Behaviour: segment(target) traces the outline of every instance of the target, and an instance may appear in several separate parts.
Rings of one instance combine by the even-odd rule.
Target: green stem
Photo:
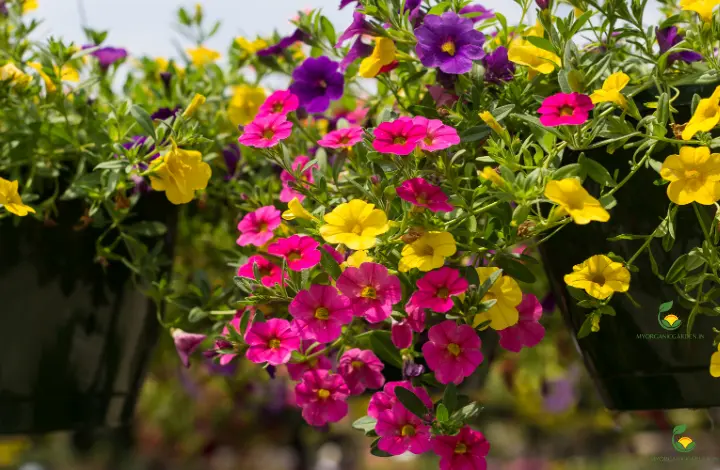
[[[631,179],[634,174],[637,173],[644,164],[650,157],[650,153],[648,152],[626,177],[616,186],[609,191],[606,195],[607,196],[614,194],[616,192]]]

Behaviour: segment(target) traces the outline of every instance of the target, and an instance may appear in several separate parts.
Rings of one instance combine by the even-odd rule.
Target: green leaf
[[[443,397],[442,402],[449,412],[452,413],[455,411],[458,405],[457,388],[454,384],[450,383],[446,388]]]
[[[583,338],[589,335],[592,331],[592,320],[593,316],[592,314],[588,314],[585,319],[579,331],[578,332],[577,337],[578,339]]]
[[[371,445],[371,450],[370,452],[373,456],[386,458],[387,457],[392,457],[392,455],[378,448],[378,443],[380,439],[378,437]]]
[[[195,323],[200,321],[207,317],[208,313],[198,307],[195,307],[189,312],[188,319],[191,323]]]
[[[485,296],[489,290],[500,277],[503,273],[503,269],[498,269],[498,270],[490,274],[490,276],[484,281],[480,287],[477,295],[481,298]],[[495,298],[491,300],[496,300]]]
[[[374,331],[370,336],[370,345],[374,353],[384,361],[402,370],[402,358],[399,351],[393,344],[391,339],[390,332],[386,331]]]
[[[673,301],[669,301],[664,303],[659,306],[659,313],[663,313],[671,310],[673,306]]]
[[[450,1],[446,1],[439,3],[429,10],[428,13],[430,15],[440,15],[446,11],[450,8],[452,2]]]
[[[448,410],[443,403],[440,403],[437,407],[436,413],[436,417],[439,422],[442,423],[447,422],[449,419],[449,414]]]
[[[476,403],[470,403],[459,410],[452,415],[453,420],[459,420],[457,421],[467,422],[478,414],[482,411],[482,407]]]
[[[341,268],[335,259],[325,250],[321,248],[321,265],[334,279],[338,279],[342,272]]]
[[[552,179],[559,180],[573,177],[580,176],[584,173],[583,168],[578,164],[569,164],[561,167],[554,171],[552,175]]]
[[[464,268],[464,275],[463,277],[467,280],[469,285],[479,285],[479,277],[476,268],[472,266],[468,266]]]
[[[334,45],[336,42],[336,35],[335,30],[332,24],[326,17],[322,16],[321,19],[321,27],[323,34],[325,34],[329,40],[330,43]]]
[[[133,105],[130,109],[130,113],[146,134],[154,138],[153,140],[157,141],[155,129],[150,114],[143,108],[137,105]]]
[[[535,276],[529,268],[522,263],[508,256],[500,255],[494,259],[497,264],[505,273],[518,280],[525,283],[531,283],[535,282]]]
[[[688,256],[684,254],[679,256],[670,268],[668,272],[665,277],[665,282],[669,284],[673,284],[677,282],[683,278],[687,274],[686,269],[686,263]]]
[[[615,198],[612,194],[606,194],[599,199],[599,201],[603,207],[607,210],[611,209],[617,205],[617,201]]]
[[[360,430],[367,434],[371,432],[374,432],[377,421],[375,418],[369,416],[365,416],[360,418],[351,424],[354,429]]]
[[[132,234],[136,235],[153,237],[160,236],[164,235],[167,231],[166,225],[160,222],[156,221],[142,221],[144,222],[139,222],[127,227],[127,231]]]
[[[423,402],[416,394],[404,387],[395,387],[395,394],[398,400],[406,409],[420,418],[424,420],[429,411]]]
[[[104,169],[121,169],[128,165],[129,161],[122,159],[115,159],[109,161],[103,162],[95,166],[93,170]]]
[[[535,46],[539,48],[550,52],[556,54],[557,52],[554,47],[550,41],[542,37],[534,36],[527,36],[525,39]]]
[[[687,426],[683,424],[684,425],[679,425],[674,427],[673,430],[673,436],[679,434],[686,432],[687,428]]]
[[[616,184],[609,172],[605,167],[596,161],[586,157],[582,153],[577,161],[590,178],[602,185],[612,187],[616,186]]]

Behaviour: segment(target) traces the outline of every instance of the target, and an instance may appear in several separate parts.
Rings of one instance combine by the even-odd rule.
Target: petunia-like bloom
[[[359,0],[340,0],[339,10],[344,8],[348,5],[354,2],[359,2]]]
[[[278,90],[268,97],[259,108],[258,112],[256,117],[263,117],[272,114],[279,114],[286,115],[291,112],[297,110],[299,103],[298,97],[288,90]]]
[[[455,208],[448,201],[448,196],[443,192],[441,188],[430,183],[421,177],[417,177],[403,182],[396,190],[397,193],[400,198],[417,206],[426,208],[433,212],[450,212]]]
[[[290,36],[283,37],[275,44],[260,50],[256,52],[257,56],[263,57],[276,55],[280,55],[287,49],[299,42],[306,42],[308,38],[307,34],[300,29],[296,29]]]
[[[304,208],[296,196],[295,198],[288,202],[288,210],[282,213],[282,219],[290,221],[290,220],[301,219],[314,221],[318,220],[311,213]]]
[[[343,378],[347,385],[351,395],[358,395],[363,393],[367,389],[379,389],[384,385],[385,379],[382,373],[384,365],[371,350],[361,350],[356,347],[345,352],[340,359],[338,367],[338,372]]]
[[[291,135],[293,124],[287,120],[285,116],[281,114],[272,114],[255,120],[244,128],[244,133],[238,140],[240,144],[257,148],[265,148],[274,146]]]
[[[579,180],[575,178],[568,178],[560,180],[554,180],[547,183],[544,195],[550,200],[560,205],[560,212],[568,214],[576,224],[583,225],[587,224],[593,221],[605,222],[609,220],[610,216],[608,212],[603,208],[600,202],[589,194],[582,186]]]
[[[236,126],[249,124],[258,115],[260,108],[266,100],[266,95],[265,91],[262,87],[258,87],[246,85],[239,85],[232,88],[232,95],[229,102],[227,111],[230,121]]]
[[[468,289],[468,281],[460,276],[460,272],[456,269],[444,266],[439,269],[429,272],[422,278],[418,280],[416,284],[418,289],[411,297],[410,302],[440,313],[448,312],[454,305],[451,296],[461,295]]]
[[[301,362],[287,363],[286,366],[291,379],[295,381],[300,381],[305,372],[315,370],[328,370],[332,369],[332,361],[324,354],[320,354]],[[312,340],[301,340],[300,350],[303,355],[307,354],[308,348],[316,342]],[[317,346],[312,349],[313,354],[325,350],[324,346]]]
[[[295,198],[297,198],[300,203],[306,198],[302,193],[295,191],[291,185],[301,184],[305,186],[305,183],[314,183],[313,170],[317,169],[318,165],[313,165],[303,171],[302,173],[300,183],[296,179],[294,175],[285,170],[283,170],[280,176],[283,188],[280,193],[279,198],[281,202],[289,202]],[[297,172],[303,169],[310,162],[310,158],[304,155],[297,156],[291,165],[292,171]]]
[[[500,46],[482,59],[485,70],[484,80],[487,82],[499,85],[514,78],[515,66],[508,58],[508,49],[503,46]]]
[[[483,355],[480,349],[481,341],[474,329],[468,325],[458,325],[452,320],[446,320],[428,329],[429,341],[422,346],[422,352],[428,366],[434,373],[438,381],[443,384],[453,383],[459,385],[464,379],[472,374],[483,360]]]
[[[190,48],[186,50],[187,53],[193,65],[197,67],[202,67],[211,64],[220,59],[221,55],[218,51],[208,48],[204,46],[200,46],[196,48]]]
[[[496,303],[486,311],[476,315],[474,321],[473,325],[477,326],[489,320],[490,322],[489,327],[495,330],[503,330],[518,323],[519,319],[519,313],[516,307],[522,302],[522,292],[516,281],[511,276],[501,275],[490,288],[483,298],[482,301],[496,300]],[[479,279],[479,284],[482,285],[494,272],[498,271],[498,267],[480,267],[476,269]]]
[[[364,132],[362,128],[358,126],[354,126],[332,131],[324,135],[317,143],[322,147],[336,149],[349,148],[362,141]]]
[[[684,35],[680,34],[676,26],[671,26],[666,28],[660,29],[656,27],[656,37],[660,50],[660,54],[663,54],[668,51],[673,47],[681,42],[685,39]],[[693,51],[679,51],[669,54],[667,61],[668,65],[672,65],[675,61],[682,61],[688,63],[697,62],[703,59],[702,55]]]
[[[300,338],[298,334],[287,320],[276,318],[272,318],[263,323],[253,322],[244,338],[249,347],[245,356],[251,361],[258,364],[265,363],[276,366],[287,363],[290,359],[293,351],[297,351],[300,346]]]
[[[35,210],[31,207],[24,204],[18,191],[19,181],[8,181],[1,177],[0,178],[0,206],[4,207],[9,212],[18,216],[25,216],[29,213],[35,213]]]
[[[335,46],[337,48],[342,47],[343,43],[350,39],[357,36],[368,35],[372,35],[374,32],[372,25],[366,20],[366,15],[356,9],[353,13],[353,21],[339,37]]]
[[[586,122],[589,117],[589,113],[594,107],[592,100],[586,95],[574,92],[569,94],[563,93],[558,93],[546,98],[537,112],[541,114],[540,121],[544,126],[553,127],[564,125],[580,125]]]
[[[171,329],[171,333],[176,350],[180,358],[182,363],[187,368],[191,367],[189,357],[200,345],[207,337],[206,335],[190,333],[184,331],[180,329]]]
[[[324,244],[322,247],[324,251],[325,251],[339,264],[343,263],[345,260],[344,255],[337,250],[335,248],[328,244]]]
[[[483,48],[485,37],[483,33],[474,29],[473,19],[461,16],[453,12],[445,12],[441,16],[433,15],[427,15],[424,19],[423,24],[414,31],[417,39],[416,53],[425,67],[438,67],[442,72],[450,74],[463,74],[469,72],[472,68],[473,60],[480,60],[485,54]]]
[[[354,315],[364,317],[369,323],[378,323],[388,318],[392,312],[392,306],[402,300],[401,284],[398,276],[390,275],[386,266],[376,263],[366,262],[357,267],[347,267],[338,278],[336,284],[341,293],[350,299]]]
[[[413,124],[422,126],[425,132],[425,136],[419,142],[419,146],[422,150],[431,151],[443,150],[452,146],[460,143],[460,138],[455,128],[444,124],[439,119],[428,119],[422,116],[417,116],[412,119]]]
[[[373,148],[377,151],[383,153],[390,153],[398,155],[409,155],[427,134],[427,129],[420,125],[414,123],[412,119],[406,118],[401,118],[396,120],[382,123],[373,130],[375,138],[373,142]]]
[[[605,80],[601,89],[594,91],[590,98],[593,104],[608,102],[614,103],[623,108],[627,108],[627,100],[621,92],[627,85],[631,78],[626,74],[622,72],[616,72],[611,75]]]
[[[499,187],[505,186],[505,181],[498,172],[498,169],[489,166],[485,166],[481,172],[479,172],[479,176],[484,179],[491,181],[495,185]]]
[[[526,40],[523,39],[512,42],[508,51],[508,59],[512,62],[516,64],[529,67],[531,70],[530,77],[536,73],[547,74],[553,73],[555,69],[561,67],[562,63],[560,57],[554,53],[538,47]]]
[[[397,402],[390,410],[384,411],[378,416],[375,431],[380,437],[378,448],[392,455],[400,455],[408,451],[414,454],[421,454],[430,450],[432,437],[430,426],[426,424],[419,418]]]
[[[210,166],[202,160],[202,154],[197,151],[179,149],[173,140],[171,150],[164,155],[153,160],[150,167],[150,179],[152,189],[156,191],[164,191],[168,200],[175,205],[189,203],[193,198],[196,190],[205,189],[212,173]]]
[[[422,333],[425,329],[425,325],[426,315],[425,308],[418,305],[412,302],[412,298],[406,305],[405,310],[408,316],[407,321],[410,326],[412,330],[418,333]]]
[[[320,234],[327,242],[335,244],[341,243],[353,250],[364,250],[374,247],[377,241],[376,237],[388,231],[389,227],[386,214],[380,209],[376,209],[374,205],[358,199],[354,199],[350,202],[341,204],[324,216],[325,225],[320,228]]]
[[[408,321],[403,321],[401,322],[393,322],[391,329],[391,340],[394,346],[401,350],[406,349],[411,347],[413,340],[413,330]]]
[[[361,62],[359,70],[359,76],[366,78],[372,78],[381,73],[384,67],[388,66],[395,61],[397,49],[392,39],[384,37],[379,37],[375,39],[375,46],[371,54]]]
[[[481,432],[474,430],[467,425],[462,427],[459,433],[453,436],[442,435],[435,438],[433,442],[433,452],[440,457],[440,470],[486,470],[487,466],[485,456],[489,453],[490,445]]]
[[[348,324],[352,321],[353,315],[349,298],[339,294],[336,288],[332,286],[315,284],[311,286],[309,290],[301,290],[292,301],[288,308],[289,312],[294,318],[300,334],[303,339],[313,339],[322,343],[328,343],[337,339],[341,335],[342,326]]]
[[[358,268],[364,263],[369,262],[373,262],[373,258],[367,254],[367,250],[358,250],[348,256],[344,263],[341,264],[341,269],[344,270],[348,267],[353,267]]]
[[[710,362],[710,375],[717,378],[720,377],[720,345],[718,345],[718,351],[712,354]]]
[[[11,62],[9,62],[0,67],[0,82],[8,82],[12,85],[22,88],[27,86],[32,80],[32,76],[24,72]]]
[[[386,383],[382,391],[374,393],[371,398],[368,407],[368,415],[374,418],[379,418],[380,414],[386,411],[391,410],[396,403],[399,403],[396,396],[395,391],[399,386],[411,391],[425,404],[428,409],[432,409],[433,403],[427,391],[422,387],[414,387],[410,381],[396,381]]]
[[[297,405],[302,408],[302,415],[308,424],[315,426],[322,426],[328,423],[339,421],[348,414],[348,405],[346,401],[349,394],[348,388],[341,376],[325,370],[314,370],[306,372],[303,376],[302,381],[296,386],[295,391]]]
[[[373,50],[373,46],[367,44],[362,41],[362,37],[358,37],[350,48],[345,56],[340,63],[339,70],[344,73],[350,65],[357,60],[369,56]]]
[[[704,22],[712,22],[713,13],[713,9],[719,5],[720,5],[720,0],[680,0],[681,9],[687,11],[693,11],[699,14],[699,15]]]
[[[299,98],[299,103],[310,113],[323,113],[328,109],[331,100],[336,100],[342,97],[344,89],[344,77],[338,70],[338,63],[331,60],[325,56],[307,58],[299,67],[294,70],[292,76],[293,82],[288,89]]]
[[[90,54],[97,58],[99,64],[102,69],[106,69],[117,62],[126,58],[128,54],[126,50],[122,48],[108,47],[101,47]],[[94,46],[87,46],[83,46],[83,50]]]
[[[509,351],[518,352],[524,347],[533,347],[539,343],[543,338],[545,334],[545,328],[538,322],[543,312],[542,306],[536,297],[531,294],[524,294],[521,302],[517,307],[519,315],[519,320],[517,324],[499,331],[500,340],[499,341],[500,346]]]
[[[243,277],[260,281],[265,287],[271,287],[282,282],[283,278],[288,278],[287,273],[282,273],[281,267],[273,263],[260,255],[254,255],[249,258],[245,264],[239,267],[237,274],[239,277]],[[256,265],[261,279],[255,279],[254,274],[254,265]]]
[[[629,271],[622,263],[613,261],[608,257],[604,255],[595,255],[585,260],[582,264],[573,266],[573,272],[564,276],[564,281],[568,286],[585,290],[588,295],[598,299],[605,299],[615,292],[628,292],[631,275]]]
[[[660,175],[665,180],[670,181],[667,190],[667,194],[670,200],[679,205],[685,205],[694,202],[705,205],[711,205],[720,199],[720,154],[716,153],[711,154],[709,147],[692,147],[682,146],[678,155],[668,156],[661,167]]]
[[[700,100],[694,114],[686,126],[682,133],[682,140],[690,140],[693,136],[699,132],[708,132],[714,128],[720,121],[720,85],[715,90],[710,98]]]
[[[298,235],[297,234],[287,238],[280,238],[275,243],[268,245],[268,253],[285,259],[290,270],[296,271],[300,271],[314,267],[320,262],[321,257],[321,253],[318,248],[320,244],[311,237]]]
[[[471,19],[475,23],[488,19],[496,17],[492,10],[486,8],[482,5],[478,4],[472,4],[466,6],[459,10],[459,14],[467,17]]]
[[[280,216],[281,212],[272,206],[265,206],[245,215],[239,223],[237,227],[241,234],[236,243],[240,246],[254,245],[259,247],[264,245],[272,239],[274,235],[273,231],[280,226],[281,222]]]
[[[454,255],[457,249],[455,241],[451,233],[447,232],[431,231],[425,233],[413,243],[404,246],[401,253],[401,258],[398,268],[400,272],[406,272],[414,268],[424,272],[433,270],[443,266],[446,257]]]

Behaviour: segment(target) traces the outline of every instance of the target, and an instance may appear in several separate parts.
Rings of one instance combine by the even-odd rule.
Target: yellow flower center
[[[568,106],[564,106],[559,109],[560,116],[570,116],[573,114],[574,110],[572,107]]]
[[[452,355],[457,357],[460,353],[461,349],[459,345],[455,343],[451,343],[447,345],[447,349]]]
[[[454,43],[452,39],[448,39],[445,43],[442,44],[441,49],[445,52],[451,56],[454,56],[456,52],[456,48]]]
[[[405,144],[407,141],[408,140],[404,137],[402,136],[398,136],[394,138],[393,143],[396,144]]]
[[[321,80],[318,82],[318,86],[322,88],[327,88],[327,84],[325,80]]]
[[[321,400],[325,400],[330,397],[330,391],[326,389],[320,389],[317,391],[317,395]]]
[[[351,230],[351,232],[355,234],[360,235],[362,234],[364,228],[363,228],[362,224],[358,223],[356,223]]]
[[[416,432],[415,427],[409,424],[407,424],[402,427],[401,432],[402,437],[411,437],[415,436]]]
[[[449,291],[448,288],[444,287],[439,288],[436,293],[437,297],[441,298],[442,299],[447,299],[449,295]]]
[[[320,307],[315,310],[314,316],[316,319],[323,320],[327,320],[329,317],[329,312],[328,308]]]
[[[718,111],[718,107],[714,106],[710,106],[705,109],[705,118],[709,119],[713,118],[717,115]]]
[[[460,442],[456,445],[454,453],[455,452],[457,454],[465,454],[467,451],[467,447],[464,443]]]
[[[695,179],[700,177],[701,173],[697,170],[686,170],[684,173],[684,177],[687,179]]]
[[[371,286],[367,286],[362,289],[360,296],[364,298],[375,299],[376,299],[376,297],[377,293],[375,288]]]
[[[281,343],[279,339],[273,338],[275,339],[271,339],[268,343],[268,347],[271,349],[276,349],[280,347],[281,345]]]
[[[365,365],[364,362],[360,361],[353,361],[352,360],[351,365],[354,369],[358,369],[363,367]]]

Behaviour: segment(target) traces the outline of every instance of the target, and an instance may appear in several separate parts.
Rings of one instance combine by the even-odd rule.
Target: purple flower
[[[8,15],[8,9],[5,0],[0,0],[0,14],[4,15]]]
[[[151,191],[151,188],[146,179],[138,174],[132,174],[130,177],[134,184],[134,188],[133,193],[147,193]],[[128,150],[145,145],[148,138],[147,136],[133,136],[129,142],[122,144],[123,148]],[[141,162],[133,167],[142,171],[148,170],[148,166],[146,162]],[[148,162],[152,161],[160,156],[158,152],[149,157]],[[155,144],[148,146],[148,151],[152,152],[155,148]]]
[[[372,25],[366,21],[364,14],[356,10],[353,13],[353,21],[338,39],[338,40],[335,46],[337,48],[342,46],[344,42],[358,35],[371,34],[373,31]]]
[[[172,109],[165,107],[157,109],[151,116],[151,119],[156,120],[165,120],[173,116],[182,109],[180,106],[178,106]]]
[[[278,43],[261,50],[257,51],[257,55],[262,57],[282,54],[284,50],[291,46],[297,41],[306,42],[308,38],[307,34],[300,29],[296,29],[292,35],[281,38]]]
[[[363,43],[361,37],[358,37],[349,50],[346,56],[342,60],[340,64],[340,71],[344,72],[353,62],[361,58],[364,58],[370,55],[373,51],[373,46]]]
[[[94,51],[90,54],[97,58],[101,68],[106,69],[108,68],[116,62],[126,58],[128,54],[126,50],[121,48],[108,47],[104,47]],[[96,46],[88,45],[83,47],[83,49],[94,47]]]
[[[579,378],[580,372],[577,367],[573,365],[567,372],[567,376],[544,382],[542,387],[543,403],[543,408],[550,413],[561,413],[567,410],[576,404],[578,399],[575,387],[576,382]]]
[[[241,152],[239,146],[234,144],[228,144],[223,150],[223,156],[226,166],[228,174],[225,177],[225,181],[230,180],[236,178],[237,166],[241,157]]]
[[[508,60],[508,50],[503,46],[499,46],[496,50],[482,59],[485,70],[484,80],[488,82],[498,84],[514,79],[515,65]]]
[[[423,20],[424,14],[420,8],[422,0],[406,0],[404,12],[410,12],[409,19],[415,28]]]
[[[549,6],[550,0],[535,0],[537,5],[541,10],[545,10],[549,8]]]
[[[300,104],[310,113],[321,113],[327,111],[331,100],[339,99],[343,95],[344,83],[344,77],[338,70],[338,63],[330,60],[326,55],[315,58],[308,58],[299,67],[295,69],[292,75],[294,81],[288,89],[299,98]]]
[[[403,378],[409,378],[418,377],[424,373],[425,369],[423,365],[415,363],[413,360],[410,359],[403,362]]]
[[[495,16],[492,10],[490,10],[479,4],[473,5],[468,5],[462,8],[458,13],[462,15],[467,15],[471,19],[473,23],[477,23],[486,19],[492,18]]]
[[[359,0],[341,0],[340,2],[339,9],[343,9],[348,5],[354,2],[359,2]]]
[[[441,71],[450,74],[462,74],[470,71],[474,60],[479,60],[485,55],[482,48],[485,38],[482,33],[474,29],[472,20],[459,16],[453,12],[445,12],[442,16],[432,15],[426,16],[422,26],[414,30],[418,41],[416,52],[422,63],[427,67],[439,67]]]
[[[186,368],[190,366],[189,357],[207,337],[205,335],[189,333],[179,329],[174,329],[172,333],[173,340],[178,354],[183,364]]]
[[[656,28],[656,36],[660,49],[660,54],[663,54],[679,43],[684,40],[684,35],[679,34],[677,27],[672,26],[664,29]],[[690,63],[700,61],[703,59],[702,55],[693,51],[681,51],[672,53],[668,57],[668,65],[669,65],[678,60]]]

